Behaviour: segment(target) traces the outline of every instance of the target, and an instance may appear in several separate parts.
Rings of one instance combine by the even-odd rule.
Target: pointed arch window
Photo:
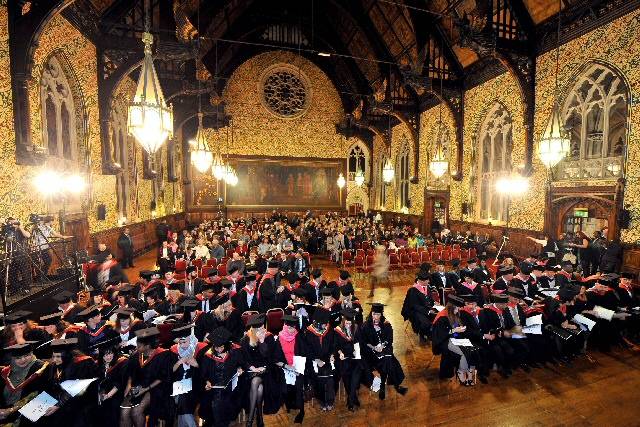
[[[479,174],[478,197],[478,207],[479,219],[491,222],[496,221],[503,222],[506,218],[506,199],[496,191],[495,184],[498,179],[511,171],[512,133],[512,119],[510,113],[502,104],[496,103],[489,111],[481,127],[479,142],[480,146],[478,165]]]
[[[65,73],[60,59],[54,54],[48,59],[43,68],[40,88],[41,92],[42,122],[44,145],[48,150],[49,155],[70,160],[77,160],[77,143],[78,139],[76,121],[76,103],[73,96],[73,92],[69,77]]]
[[[385,183],[383,178],[384,174],[384,166],[386,163],[388,158],[384,154],[380,158],[380,162],[378,166],[378,187],[379,189],[378,194],[379,198],[378,203],[379,208],[384,208],[386,203],[387,186]]]
[[[603,64],[595,63],[588,66],[575,82],[564,103],[563,114],[565,125],[570,137],[570,152],[566,159],[559,163],[555,177],[562,180],[574,179],[615,178],[622,176],[628,125],[628,95],[629,91],[624,79],[615,71]]]
[[[397,156],[396,163],[397,178],[396,185],[396,205],[398,210],[409,206],[409,200],[409,146],[408,141],[405,139]]]

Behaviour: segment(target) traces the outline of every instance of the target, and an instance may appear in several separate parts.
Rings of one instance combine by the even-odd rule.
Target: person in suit
[[[194,297],[202,292],[203,284],[205,283],[203,279],[199,278],[198,275],[197,268],[194,266],[188,266],[186,270],[187,276],[181,284],[181,293],[188,297]]]
[[[162,274],[166,273],[170,267],[174,265],[175,261],[175,255],[170,246],[169,247],[169,242],[165,240],[159,249],[157,263],[159,267]]]
[[[156,227],[156,235],[158,239],[158,247],[162,247],[164,242],[167,240],[170,229],[168,224],[167,223],[166,219],[163,219]]]
[[[117,247],[122,251],[122,255],[121,264],[123,268],[135,267],[133,263],[134,253],[134,247],[132,238],[130,234],[130,230],[127,226],[120,235],[117,241]]]
[[[439,289],[446,288],[452,288],[455,284],[450,280],[450,276],[446,273],[445,268],[444,262],[439,259],[436,263],[436,271],[432,273],[431,284]]]
[[[293,262],[291,267],[291,271],[299,277],[308,276],[309,272],[309,267],[306,260],[303,256],[303,250],[298,250],[295,255],[295,258]]]

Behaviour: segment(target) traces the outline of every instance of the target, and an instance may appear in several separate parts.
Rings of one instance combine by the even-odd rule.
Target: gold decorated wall
[[[227,104],[227,113],[234,119],[235,145],[230,147],[230,153],[248,155],[334,158],[343,157],[349,143],[336,132],[335,125],[343,119],[344,113],[339,95],[329,78],[313,63],[291,52],[273,51],[254,56],[238,67],[232,75],[224,91],[224,98]],[[296,118],[280,118],[269,112],[262,104],[259,85],[262,73],[271,66],[281,63],[288,64],[298,69],[307,76],[311,91],[310,103],[306,112]],[[208,139],[211,143],[218,140],[214,131],[209,130]],[[227,130],[221,129],[223,136]]]
[[[15,165],[15,137],[13,127],[11,83],[9,68],[9,49],[7,13],[6,5],[0,2],[0,136],[2,146],[0,153],[0,174],[4,177],[0,201],[0,216],[13,215],[24,221],[30,212],[56,212],[55,205],[45,203],[32,186],[33,179],[40,171],[51,168],[67,172],[79,173],[87,177],[88,187],[87,195],[77,200],[76,204],[70,202],[72,212],[86,211],[89,225],[89,232],[93,233],[116,227],[120,216],[116,192],[116,176],[102,175],[100,135],[97,88],[97,62],[95,46],[74,27],[60,15],[54,16],[43,29],[34,54],[34,64],[29,85],[29,94],[32,140],[34,144],[44,146],[40,85],[43,68],[53,54],[65,60],[70,84],[74,86],[81,104],[75,106],[76,111],[83,110],[84,131],[77,135],[77,144],[85,149],[86,155],[80,156],[72,161],[50,158],[42,166],[36,167]],[[129,200],[126,216],[129,222],[140,222],[151,218],[152,182],[142,180],[142,151],[132,137],[127,137],[130,168],[126,178],[135,197]],[[174,198],[177,213],[183,210],[182,192],[179,184],[164,186],[158,197],[157,216],[172,213]],[[126,77],[116,89],[115,100],[127,103],[135,91],[135,82]],[[104,203],[107,213],[106,220],[98,220],[96,206]],[[178,170],[181,163],[179,150],[176,154]],[[162,155],[166,165],[166,144]],[[163,175],[163,182],[166,182],[166,166]]]
[[[640,56],[640,11],[635,11],[593,31],[562,46],[560,50],[559,84],[563,97],[570,90],[582,68],[590,62],[599,61],[622,74],[629,86],[631,94],[638,94],[640,90],[640,72],[637,61]],[[637,112],[637,106],[631,105],[629,113],[629,132],[627,140],[628,148],[626,167],[626,182],[624,196],[624,204],[630,206],[634,214],[630,229],[621,231],[621,240],[626,243],[640,243],[640,218],[637,219],[640,202],[640,135],[638,129],[640,122],[640,116]],[[555,81],[555,50],[539,57],[537,61],[536,98],[536,112],[534,126],[536,141],[543,133],[553,106]],[[585,183],[591,186],[611,184],[611,181],[592,180]]]

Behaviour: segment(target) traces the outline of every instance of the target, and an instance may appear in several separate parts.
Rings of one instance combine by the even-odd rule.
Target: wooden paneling
[[[507,232],[509,239],[502,252],[507,252],[515,255],[518,257],[525,257],[532,253],[539,253],[541,250],[541,246],[536,244],[527,238],[527,236],[542,238],[542,234],[534,231],[511,228]],[[506,227],[498,226],[493,226],[475,223],[459,221],[450,221],[452,231],[463,233],[470,229],[475,234],[483,235],[487,233],[496,241],[498,248],[502,240],[502,235],[507,231]]]
[[[119,258],[120,252],[117,247],[117,239],[126,226],[129,228],[133,240],[135,253],[137,255],[143,253],[157,245],[157,238],[155,232],[156,226],[165,218],[170,228],[177,231],[182,230],[186,224],[186,214],[180,213],[139,223],[127,225],[124,227],[118,227],[92,234],[89,251],[93,254],[97,247],[98,243],[105,243],[110,250]]]
[[[228,218],[232,219],[247,218],[252,217],[257,219],[261,219],[267,217],[271,217],[274,209],[247,209],[229,208],[225,211],[223,207],[223,212]],[[204,221],[217,220],[221,218],[218,212],[201,210],[194,210],[186,214],[191,223],[200,223]],[[296,215],[302,217],[306,214],[307,210],[293,209],[278,209],[277,212],[285,215],[289,218],[292,218]],[[311,211],[314,217],[318,217],[326,214],[329,212],[337,212],[341,215],[346,215],[346,211],[341,211],[321,209],[312,209]]]
[[[628,271],[633,272],[640,275],[640,246],[629,246],[624,248],[623,256],[622,271]]]

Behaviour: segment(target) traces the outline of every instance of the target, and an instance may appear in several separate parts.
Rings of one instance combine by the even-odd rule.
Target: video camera
[[[42,221],[46,221],[44,220],[48,217],[45,215],[38,214],[34,213],[31,213],[28,218],[29,223],[34,224],[36,224]]]

